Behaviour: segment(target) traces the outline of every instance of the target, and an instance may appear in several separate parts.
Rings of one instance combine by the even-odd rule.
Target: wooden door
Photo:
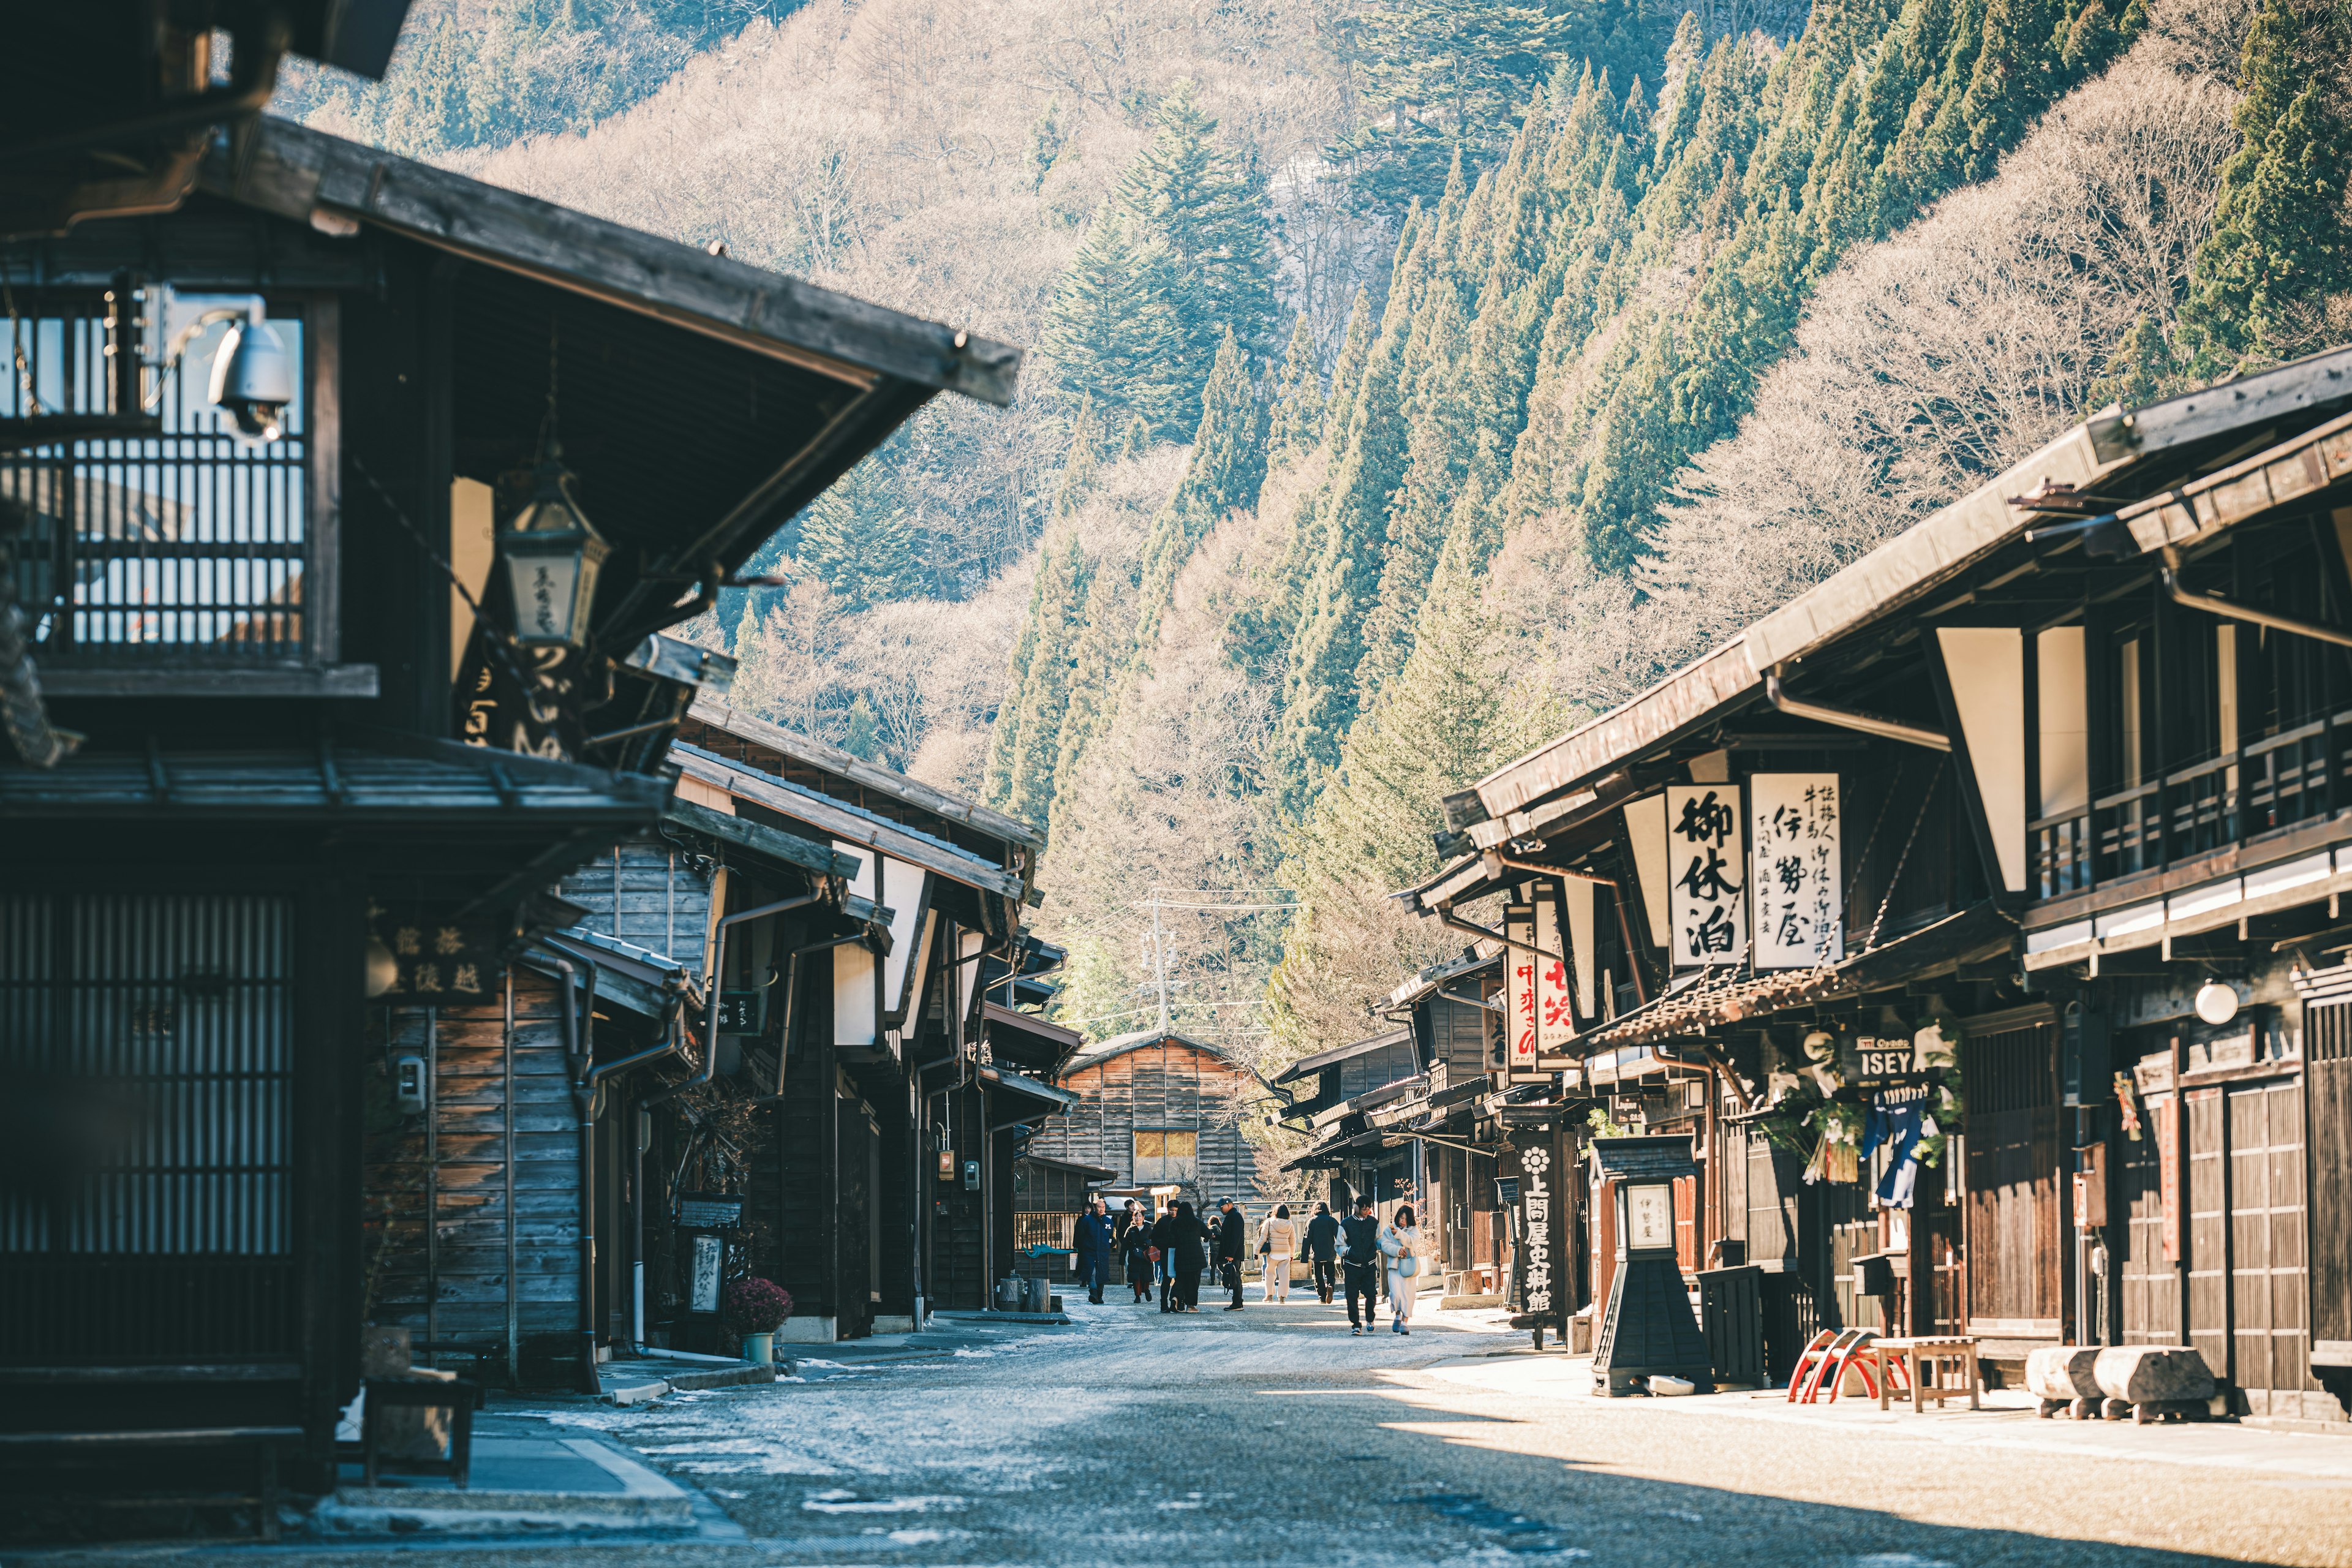
[[[1778,1147],[1761,1131],[1751,1130],[1747,1135],[1745,1183],[1747,1260],[1774,1272],[1794,1270],[1798,1258],[1798,1194],[1801,1188],[1802,1162],[1794,1154]]]
[[[2217,1378],[2228,1379],[2232,1374],[2228,1251],[2229,1234],[2225,1105],[2220,1087],[2189,1090],[2183,1098],[2188,1122],[2188,1161],[2184,1239],[2189,1301],[2189,1343],[2199,1350]]]
[[[871,1210],[874,1142],[872,1123],[862,1101],[838,1097],[835,1101],[837,1129],[836,1192],[836,1253],[835,1288],[837,1339],[857,1338],[870,1332],[872,1311],[871,1275],[874,1237]]]
[[[2230,1323],[2233,1378],[2252,1414],[2293,1417],[2319,1416],[2320,1394],[2310,1373],[2305,1213],[2303,1100],[2300,1081],[2288,1079],[2232,1086],[2223,1093],[2228,1143]]]
[[[2181,1335],[2180,1273],[2176,1258],[2167,1253],[2168,1226],[2178,1226],[2178,1215],[2168,1221],[2165,1174],[2177,1106],[2171,1095],[2151,1096],[2144,1100],[2142,1137],[2137,1142],[2123,1139],[2113,1145],[2116,1202],[2123,1223],[2108,1227],[2109,1247],[2120,1253],[2113,1262],[2120,1295],[2123,1344],[2179,1344]]]
[[[2060,1183],[2061,1150],[2055,1075],[2054,1026],[2042,1020],[1971,1037],[1967,1040],[1966,1211],[1970,1331],[1981,1334],[2053,1338],[2061,1332],[2063,1245]]]
[[[2308,1283],[2312,1352],[2341,1394],[2352,1389],[2352,997],[2320,1005],[2306,1004],[2305,1013],[2305,1099],[2309,1171],[2315,1175],[2308,1193],[2311,1252]]]

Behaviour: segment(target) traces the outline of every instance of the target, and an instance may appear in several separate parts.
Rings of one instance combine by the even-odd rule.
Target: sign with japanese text
[[[1839,782],[1836,773],[1793,773],[1752,774],[1747,784],[1752,854],[1748,875],[1753,892],[1755,924],[1754,962],[1759,970],[1827,966],[1843,959],[1843,889]]]
[[[458,737],[467,744],[564,761],[580,757],[585,742],[576,650],[562,646],[541,646],[501,650],[489,641],[488,628],[477,624],[456,689]]]
[[[1533,1071],[1537,1062],[1538,1026],[1537,973],[1539,960],[1532,950],[1535,934],[1535,913],[1531,906],[1508,906],[1504,912],[1503,928],[1507,940],[1506,957],[1507,997],[1505,1064],[1510,1072]]]
[[[717,1032],[726,1035],[757,1036],[763,1031],[765,1018],[767,992],[763,989],[721,990],[717,1013]]]
[[[1576,1308],[1574,1229],[1578,1221],[1572,1154],[1559,1129],[1528,1130],[1513,1132],[1497,1172],[1517,1167],[1503,1202],[1515,1203],[1519,1211],[1520,1258],[1516,1270],[1521,1312],[1563,1321]]]
[[[1534,884],[1534,943],[1542,952],[1536,960],[1537,1057],[1547,1058],[1562,1053],[1576,1032],[1568,964],[1562,960],[1567,951],[1562,945],[1564,930],[1559,915],[1559,894],[1557,883],[1544,881]]]
[[[396,976],[382,996],[404,1001],[442,1005],[485,1001],[499,991],[502,968],[497,928],[478,922],[454,921],[436,910],[371,904],[371,932],[393,954]]]
[[[1748,945],[1746,889],[1748,876],[1739,787],[1727,784],[1670,786],[1665,790],[1670,880],[1668,897],[1672,962],[1679,969],[1738,963],[1747,956]]]

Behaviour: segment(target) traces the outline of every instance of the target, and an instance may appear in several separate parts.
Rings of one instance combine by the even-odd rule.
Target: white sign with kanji
[[[1755,920],[1755,965],[1759,969],[1811,968],[1833,963],[1843,958],[1841,820],[1838,774],[1819,773],[1755,773],[1748,782],[1751,883]]]
[[[1538,1051],[1538,1018],[1537,994],[1538,955],[1531,950],[1535,935],[1534,909],[1527,906],[1511,906],[1505,909],[1503,929],[1506,936],[1507,1066],[1512,1071],[1534,1070]]]
[[[1748,876],[1739,786],[1728,783],[1668,786],[1665,792],[1669,863],[1668,905],[1673,963],[1678,969],[1735,964],[1747,958],[1748,944],[1747,886]]]
[[[1535,944],[1543,953],[1537,960],[1538,1056],[1548,1057],[1562,1052],[1575,1034],[1574,1015],[1567,964],[1563,961],[1563,927],[1559,916],[1559,889],[1555,883],[1545,881],[1535,884],[1534,901]]]

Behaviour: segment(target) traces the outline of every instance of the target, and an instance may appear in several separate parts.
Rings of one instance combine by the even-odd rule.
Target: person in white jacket
[[[1411,1205],[1399,1205],[1390,1221],[1383,1224],[1379,1234],[1379,1246],[1386,1266],[1394,1333],[1410,1335],[1409,1323],[1420,1281],[1418,1276],[1423,1264],[1420,1235]],[[1407,1259],[1413,1260],[1412,1273],[1404,1272]]]
[[[1286,1205],[1279,1205],[1259,1226],[1260,1251],[1265,1259],[1263,1300],[1274,1304],[1286,1303],[1289,1290],[1291,1264],[1298,1250],[1300,1233]]]

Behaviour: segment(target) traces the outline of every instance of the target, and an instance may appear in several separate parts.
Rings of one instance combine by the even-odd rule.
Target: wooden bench
[[[1966,1336],[1875,1338],[1860,1348],[1859,1354],[1878,1367],[1877,1394],[1882,1411],[1890,1405],[1889,1363],[1902,1369],[1907,1382],[1915,1412],[1923,1412],[1930,1399],[1938,1405],[1965,1395],[1971,1410],[1980,1409],[1980,1374],[1978,1359],[1978,1340]],[[1964,1386],[1947,1386],[1942,1379],[1957,1368],[1964,1378]]]
[[[379,1412],[396,1407],[446,1409],[452,1413],[446,1459],[401,1459],[402,1468],[447,1475],[455,1487],[463,1489],[469,1486],[471,1416],[482,1402],[483,1385],[463,1380],[368,1380],[364,1382],[362,1454],[363,1484],[371,1489],[377,1485],[382,1434]]]
[[[90,1431],[0,1433],[0,1459],[22,1451],[41,1451],[43,1458],[169,1447],[233,1447],[250,1445],[257,1451],[257,1486],[253,1493],[208,1493],[143,1497],[103,1496],[89,1500],[100,1506],[255,1505],[257,1534],[261,1541],[273,1543],[279,1538],[278,1510],[283,1495],[278,1470],[280,1447],[303,1440],[304,1429],[296,1426],[224,1426]]]

